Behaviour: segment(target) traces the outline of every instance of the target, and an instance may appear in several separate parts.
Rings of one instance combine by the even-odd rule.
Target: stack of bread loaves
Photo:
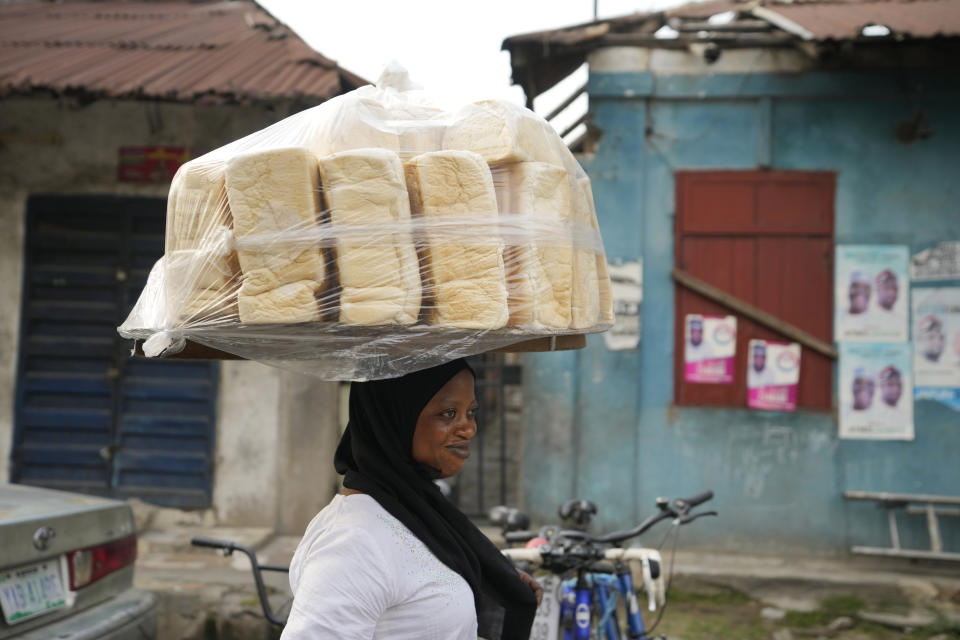
[[[344,351],[343,336],[361,336],[398,353],[409,353],[429,334],[436,350],[438,334],[475,353],[527,337],[598,332],[613,324],[610,283],[589,180],[553,128],[530,111],[503,101],[480,101],[454,111],[440,106],[422,91],[406,86],[405,75],[400,83],[383,82],[349,93],[185,164],[170,188],[162,285],[156,304],[164,304],[168,327],[153,327],[230,351],[231,343],[268,345],[277,335],[295,335],[309,353]],[[139,338],[130,319],[121,330]]]

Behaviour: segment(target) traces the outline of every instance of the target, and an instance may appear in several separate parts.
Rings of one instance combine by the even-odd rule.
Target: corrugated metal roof
[[[567,45],[575,45],[601,37],[612,30],[631,30],[637,28],[643,28],[645,22],[656,14],[638,12],[610,19],[578,24],[560,28],[520,34],[506,38],[502,44],[502,50],[511,50],[517,45],[532,43]]]
[[[806,33],[804,39],[821,40],[847,40],[860,38],[863,27],[870,25],[883,25],[891,31],[891,35],[915,38],[949,37],[960,35],[960,0],[879,0],[867,2],[835,2],[767,3],[765,9],[801,27]],[[776,24],[776,19],[771,16],[771,22],[787,31],[791,31],[789,23]]]
[[[824,40],[859,40],[863,26],[875,24],[886,26],[894,37],[930,38],[960,36],[960,0],[709,0],[689,3],[661,13],[634,14],[556,29],[515,35],[504,40],[503,48],[511,50],[526,44],[565,46],[581,45],[615,33],[651,33],[665,22],[705,20],[714,15],[731,11],[739,18],[764,19],[772,26],[805,39]]]
[[[733,11],[742,10],[744,3],[733,0],[708,0],[693,2],[665,11],[665,15],[669,17],[675,17],[687,19],[706,19],[713,15],[733,10]]]
[[[194,1],[127,2],[115,0],[106,2],[34,3],[0,4],[0,95],[43,89],[62,91],[74,90],[114,97],[138,97],[184,101],[217,99],[243,102],[278,99],[324,100],[367,83],[364,79],[344,69],[303,42],[294,32],[250,0],[198,2]]]
[[[708,0],[686,4],[663,12],[638,13],[557,29],[515,35],[504,40],[502,49],[510,51],[513,81],[523,86],[528,101],[552,87],[583,63],[591,49],[618,45],[657,48],[683,49],[708,43],[724,47],[799,47],[814,58],[820,50],[837,49],[837,41],[869,46],[880,44],[886,47],[886,61],[894,60],[898,46],[908,41],[915,43],[934,38],[947,39],[954,51],[960,32],[960,0]],[[665,25],[673,30],[668,34],[656,34]],[[864,26],[886,27],[864,32]]]

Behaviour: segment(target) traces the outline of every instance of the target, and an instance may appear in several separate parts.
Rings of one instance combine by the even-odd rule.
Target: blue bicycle
[[[507,543],[525,543],[527,548],[506,548],[502,552],[520,568],[530,572],[538,567],[549,573],[540,579],[544,587],[544,600],[538,610],[530,640],[590,640],[594,638],[608,640],[634,639],[645,640],[658,624],[666,604],[666,598],[660,553],[656,549],[636,548],[619,548],[623,543],[642,534],[661,521],[672,519],[674,537],[678,527],[704,516],[717,515],[715,511],[692,512],[693,508],[713,498],[712,490],[693,497],[671,501],[661,498],[656,501],[657,511],[633,529],[601,535],[593,535],[586,530],[597,508],[592,502],[581,500],[567,501],[559,510],[560,517],[573,526],[548,525],[536,530],[526,530],[530,519],[515,509],[496,507],[490,513],[491,520],[503,528]],[[630,563],[639,564],[651,612],[659,605],[660,613],[649,631],[645,628],[634,586]],[[626,629],[621,633],[618,614],[618,599],[623,598]]]

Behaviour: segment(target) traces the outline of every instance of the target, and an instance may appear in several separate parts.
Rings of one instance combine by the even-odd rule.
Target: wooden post
[[[671,273],[672,278],[681,285],[758,323],[796,341],[804,346],[833,359],[838,359],[838,352],[832,345],[775,316],[756,307],[737,297],[694,277],[688,273],[675,268]]]

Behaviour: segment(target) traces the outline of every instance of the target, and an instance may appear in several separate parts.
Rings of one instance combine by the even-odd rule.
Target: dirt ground
[[[769,584],[747,584],[736,587],[702,578],[679,577],[673,581],[661,621],[648,637],[652,639],[664,635],[670,640],[960,640],[960,592],[943,591],[920,600],[893,587],[879,588],[809,587],[794,584],[771,588]],[[201,609],[191,634],[176,633],[171,629],[160,637],[195,640],[277,640],[281,632],[264,621],[252,585],[237,585],[221,599],[220,607],[207,611],[205,619]],[[640,600],[648,630],[658,615],[646,612],[646,595],[640,594]],[[272,588],[274,606],[280,606],[289,596]],[[889,617],[886,625],[865,619],[876,614]],[[787,610],[770,602],[811,609],[807,611]],[[912,619],[921,624],[915,627],[903,626]]]
[[[949,640],[960,639],[960,593],[947,591],[927,595],[921,602],[913,595],[893,588],[848,590],[833,588],[819,595],[807,593],[803,599],[793,599],[796,604],[808,611],[790,610],[770,605],[765,595],[699,579],[686,578],[673,581],[668,596],[668,602],[661,621],[653,631],[653,636],[665,635],[670,640],[734,639],[739,640],[789,640],[829,638],[839,640],[891,640],[898,639]],[[646,627],[651,628],[657,615],[645,613]],[[770,600],[779,601],[790,600],[773,591]]]
[[[895,561],[882,562],[875,559],[828,558],[801,562],[795,559],[709,553],[679,552],[666,573],[672,576],[665,614],[650,639],[665,634],[669,640],[820,640],[871,640],[875,639],[960,640],[960,571],[957,566],[916,565]],[[173,545],[166,538],[146,535],[137,563],[136,586],[158,593],[159,640],[276,640],[280,633],[263,619],[246,558],[238,556],[227,558],[211,551]],[[290,536],[276,536],[260,543],[257,550],[261,563],[288,565],[299,538]],[[266,574],[273,607],[279,607],[291,597],[286,574]],[[213,530],[165,535],[175,541],[188,540],[193,533],[217,537],[237,536],[237,532]],[[649,629],[657,616],[644,610],[644,621]],[[640,602],[645,608],[647,596],[640,594]]]

